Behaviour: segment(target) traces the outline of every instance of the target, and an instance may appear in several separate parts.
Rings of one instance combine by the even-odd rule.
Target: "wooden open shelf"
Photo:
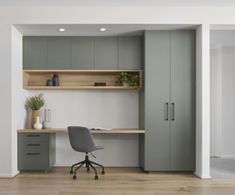
[[[142,86],[143,75],[141,70],[23,70],[23,88],[30,90],[59,90],[66,89],[70,90],[77,89],[120,89],[118,90],[127,89],[129,90],[134,89],[140,89]],[[130,86],[126,87],[121,85],[119,78],[121,72],[126,72],[140,76],[139,77],[139,86]],[[46,80],[51,79],[54,73],[58,73],[60,80],[60,86],[46,86]],[[95,86],[95,82],[106,82],[106,86]]]

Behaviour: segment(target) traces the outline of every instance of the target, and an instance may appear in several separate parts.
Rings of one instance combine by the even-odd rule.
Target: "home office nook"
[[[23,80],[22,87],[31,96],[42,92],[45,97],[47,106],[52,110],[52,128],[37,130],[30,128],[18,129],[18,169],[22,171],[49,170],[55,166],[70,166],[76,158],[68,143],[67,126],[77,125],[95,128],[101,126],[111,127],[109,130],[91,130],[96,142],[104,144],[104,150],[98,151],[97,160],[106,166],[131,167],[140,167],[145,171],[188,171],[193,172],[195,168],[195,85],[195,46],[195,30],[191,29],[169,30],[148,30],[140,29],[140,33],[123,33],[119,35],[97,36],[23,36],[23,59],[22,76]],[[49,84],[53,74],[57,74],[60,80],[58,85]]]

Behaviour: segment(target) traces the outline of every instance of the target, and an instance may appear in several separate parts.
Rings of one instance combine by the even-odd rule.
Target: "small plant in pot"
[[[136,74],[126,72],[122,72],[120,75],[120,78],[119,79],[123,86],[127,87],[130,86],[138,86],[139,84],[139,76]]]
[[[32,110],[31,123],[32,129],[33,127],[36,122],[38,115],[39,117],[39,112],[40,108],[41,108],[45,105],[45,101],[43,95],[44,94],[40,94],[35,96],[29,97],[26,101],[26,107],[31,109]]]

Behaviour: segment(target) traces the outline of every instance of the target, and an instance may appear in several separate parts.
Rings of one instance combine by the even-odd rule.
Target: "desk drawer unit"
[[[18,167],[19,171],[48,171],[54,165],[55,161],[55,136],[54,134],[44,133],[18,133]]]

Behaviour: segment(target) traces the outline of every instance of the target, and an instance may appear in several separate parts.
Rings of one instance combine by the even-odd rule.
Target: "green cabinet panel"
[[[71,69],[71,38],[69,37],[48,37],[48,69]]]
[[[72,37],[72,69],[94,69],[94,38],[90,37]]]
[[[129,36],[125,37],[119,37],[119,41],[118,54],[119,54],[118,65],[119,69],[124,69],[122,70],[128,69],[130,70],[141,69],[141,58],[142,54],[141,50],[142,46],[142,37],[138,36]]]
[[[46,69],[47,67],[47,38],[45,37],[23,37],[23,69]]]
[[[168,170],[170,166],[170,125],[167,119],[167,109],[169,109],[169,105],[170,81],[170,60],[169,56],[170,52],[170,32],[160,31],[151,31],[145,33],[145,103],[145,126],[146,132],[145,137],[145,166],[148,171],[152,171],[156,170],[163,171]]]
[[[46,134],[40,133],[18,133],[18,170],[21,171],[34,171],[38,170],[43,171],[47,171],[52,168],[55,162],[55,136],[54,134],[44,133]]]
[[[192,30],[184,30],[180,31],[145,31],[145,89],[140,91],[140,127],[146,129],[145,136],[140,138],[140,165],[147,171],[194,171],[195,167],[195,71],[195,32]]]
[[[96,37],[95,40],[94,52],[95,69],[118,69],[118,38],[116,37]]]
[[[174,107],[172,111],[174,115],[174,120],[171,121],[171,168],[176,171],[179,170],[183,171],[194,170],[195,168],[195,104],[196,106],[195,99],[196,95],[195,91],[196,87],[195,68],[195,31],[186,30],[184,31],[173,31],[171,34],[171,102]]]

